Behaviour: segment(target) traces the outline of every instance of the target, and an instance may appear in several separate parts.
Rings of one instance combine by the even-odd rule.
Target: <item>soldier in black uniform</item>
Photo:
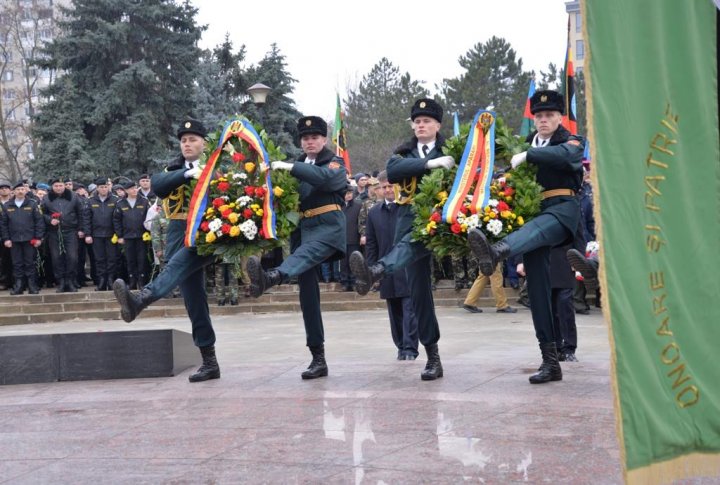
[[[537,165],[537,182],[545,189],[542,194],[541,213],[517,231],[491,245],[480,230],[471,230],[468,237],[471,248],[478,258],[480,271],[488,277],[500,261],[523,253],[532,317],[542,356],[542,363],[538,372],[530,377],[531,384],[562,380],[562,373],[558,358],[556,340],[560,337],[555,335],[551,300],[550,261],[550,249],[571,242],[578,226],[581,208],[575,195],[581,187],[583,177],[582,164],[584,141],[582,137],[572,135],[561,125],[564,102],[562,95],[554,91],[540,90],[531,97],[531,112],[534,116],[536,129],[527,139],[533,145],[528,151],[514,156],[511,161],[512,169],[525,162]]]
[[[198,161],[204,150],[206,130],[202,123],[193,119],[185,119],[177,131],[182,153],[162,172],[152,176],[152,185],[156,194],[163,199],[164,210],[169,220],[167,231],[167,241],[164,256],[167,262],[163,271],[138,293],[132,293],[122,278],[115,281],[113,289],[120,305],[122,318],[127,322],[133,321],[141,311],[153,302],[171,293],[179,284],[192,325],[193,341],[200,348],[203,363],[197,372],[189,376],[190,383],[220,378],[220,370],[216,357],[214,346],[216,339],[210,318],[205,285],[204,267],[214,262],[216,256],[199,256],[195,248],[184,247],[184,240],[189,200],[185,194],[191,179],[199,177],[202,171]]]
[[[387,164],[387,175],[390,182],[396,184],[397,222],[393,249],[369,268],[361,252],[354,252],[349,263],[356,278],[356,291],[362,295],[366,294],[375,282],[387,275],[406,268],[414,312],[418,320],[419,341],[424,345],[428,359],[421,376],[421,380],[433,380],[444,376],[437,345],[440,335],[432,293],[431,253],[422,243],[412,240],[412,226],[415,214],[412,203],[417,183],[431,169],[449,169],[455,165],[452,157],[442,155],[443,138],[440,133],[443,111],[442,107],[431,99],[418,99],[411,108],[412,127],[415,135],[411,140],[397,148]]]
[[[88,249],[89,249],[83,237],[78,241],[78,254],[76,276],[74,283],[77,288],[84,287],[86,284],[87,276],[85,272],[86,259],[90,259],[91,269],[91,276],[94,275],[95,269],[94,257]],[[88,193],[84,184],[77,182],[72,182],[72,189],[81,204],[82,208],[83,218],[85,215],[87,210],[88,200]]]
[[[150,175],[146,174],[142,174],[138,179],[138,183],[140,188],[138,194],[143,197],[147,199],[151,205],[155,203],[157,199],[157,195],[153,191],[151,187],[151,179]]]
[[[96,188],[96,194],[89,199],[86,209],[86,225],[88,233],[85,239],[86,244],[91,244],[97,267],[97,280],[96,291],[102,291],[109,290],[115,276],[117,255],[116,247],[112,242],[112,237],[114,233],[114,223],[113,218],[118,200],[117,196],[110,194],[110,189],[107,177],[101,177],[95,180]]]
[[[27,189],[24,183],[20,182],[13,187],[15,198],[5,203],[0,224],[0,233],[5,247],[10,249],[13,265],[14,284],[11,294],[15,295],[22,294],[27,287],[30,294],[37,294],[39,291],[36,266],[37,248],[41,245],[45,229],[45,223],[36,201],[26,197]]]
[[[300,181],[300,208],[303,217],[298,228],[291,237],[291,255],[278,267],[265,272],[262,268],[260,258],[252,255],[247,264],[251,296],[258,298],[270,287],[281,283],[291,277],[297,277],[300,291],[299,296],[306,332],[306,342],[313,357],[308,369],[301,374],[302,379],[311,379],[329,375],[324,352],[324,332],[321,311],[317,267],[326,260],[332,261],[343,258],[346,248],[346,221],[342,209],[347,185],[346,172],[343,160],[337,157],[325,146],[327,139],[327,123],[316,115],[299,118],[298,129],[304,154],[295,162],[271,162],[272,170],[287,170]]]
[[[149,241],[144,241],[142,236],[145,232],[144,223],[149,205],[148,200],[138,194],[138,189],[135,182],[130,181],[123,184],[128,197],[117,202],[113,220],[115,233],[118,237],[118,243],[123,248],[127,264],[128,278],[128,286],[132,289],[141,289],[147,281],[148,266],[148,247]]]
[[[53,271],[57,285],[56,292],[78,292],[74,284],[77,265],[78,247],[79,238],[84,238],[85,233],[82,204],[77,197],[65,184],[61,178],[50,179],[51,190],[41,204],[41,209],[46,222],[46,233],[53,266]]]

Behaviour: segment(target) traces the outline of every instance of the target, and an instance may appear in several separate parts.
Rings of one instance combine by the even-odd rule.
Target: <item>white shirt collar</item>
[[[533,147],[544,147],[548,145],[549,144],[550,138],[546,139],[541,138],[537,132],[533,139],[532,144]]]
[[[422,156],[424,156],[422,148],[423,146],[427,146],[428,148],[428,154],[432,151],[436,144],[435,140],[427,143],[423,143],[418,141],[417,147],[418,153]]]

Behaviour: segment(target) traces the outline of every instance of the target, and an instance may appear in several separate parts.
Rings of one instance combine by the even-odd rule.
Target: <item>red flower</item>
[[[229,216],[229,215],[233,213],[233,210],[231,209],[227,209],[223,211],[222,210],[221,216],[222,214],[222,217],[227,219]]]
[[[231,227],[229,224],[223,224],[221,227],[221,232],[226,235],[230,233]]]
[[[512,196],[515,192],[515,190],[511,187],[506,187],[504,191],[505,196]]]
[[[256,187],[255,190],[255,196],[259,198],[265,197],[264,196],[266,192],[264,188],[262,187]]]
[[[60,212],[54,212],[51,214],[51,218],[56,219],[60,219],[62,215]]]
[[[229,190],[230,186],[231,185],[227,182],[219,182],[217,186],[219,191],[223,193],[227,192]]]
[[[40,242],[42,240],[35,238],[34,238],[30,240],[30,244],[34,246]]]
[[[207,221],[203,221],[200,226],[200,229],[204,232],[209,232],[209,222]]]
[[[438,212],[433,212],[432,216],[431,214],[430,220],[436,222],[436,223],[441,221],[441,214]]]
[[[252,197],[253,197],[255,193],[255,187],[251,186],[246,186],[244,190],[246,195]]]
[[[223,205],[225,204],[225,203],[224,199],[220,198],[215,198],[212,203],[213,207],[218,208]]]
[[[462,230],[462,228],[460,224],[456,222],[451,225],[450,230],[455,234],[459,234]]]
[[[235,152],[234,154],[233,152],[232,158],[233,162],[238,163],[243,162],[241,161],[245,160],[245,156],[243,154],[239,152]]]
[[[263,228],[261,227],[258,231],[258,233],[259,237],[264,239],[265,238],[265,234]]]
[[[463,205],[460,209],[460,211],[462,214],[467,216],[469,214],[470,210],[468,206]]]
[[[247,218],[245,219],[250,219],[253,215],[254,214],[252,210],[253,209],[247,208],[243,211],[243,217]]]
[[[503,201],[499,201],[497,206],[496,208],[497,212],[502,212],[510,209],[509,205],[505,202]]]

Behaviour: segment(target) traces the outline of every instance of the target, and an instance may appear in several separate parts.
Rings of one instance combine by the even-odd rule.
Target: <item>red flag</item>
[[[570,41],[570,20],[568,20],[568,37],[564,71],[565,75],[563,81],[563,90],[565,102],[565,113],[563,117],[562,124],[571,134],[577,134],[576,109],[576,105],[574,81],[574,71]]]
[[[336,155],[343,158],[346,170],[348,174],[352,173],[349,153],[346,146],[346,137],[344,125],[344,114],[341,109],[340,99],[338,93],[337,100],[336,113],[333,134],[333,141],[336,145]]]
[[[520,132],[521,137],[527,137],[532,130],[532,128],[534,125],[534,117],[531,112],[530,107],[530,99],[535,92],[535,83],[534,79],[531,79],[527,98],[524,111]]]

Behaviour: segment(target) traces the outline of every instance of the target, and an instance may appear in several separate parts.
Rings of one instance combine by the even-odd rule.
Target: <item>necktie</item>
[[[315,160],[313,160],[307,159],[306,162],[307,163],[311,165],[314,165],[315,164]]]
[[[427,157],[429,151],[429,147],[427,145],[423,145],[422,148],[423,153],[424,157]]]

